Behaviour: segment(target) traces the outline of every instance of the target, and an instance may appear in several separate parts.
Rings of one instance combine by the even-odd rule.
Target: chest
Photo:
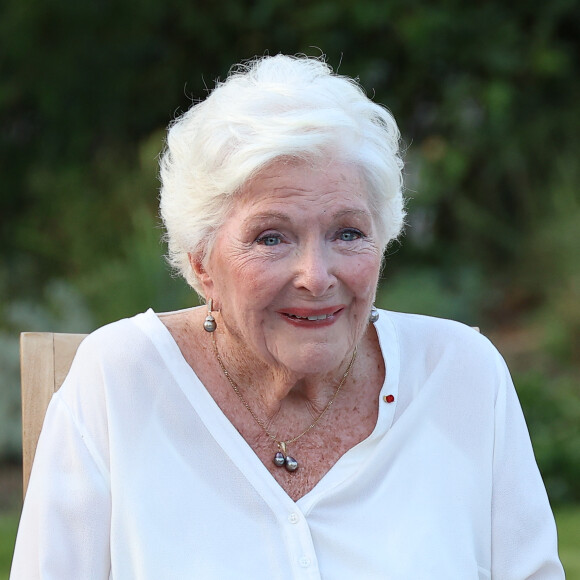
[[[339,409],[298,440],[286,446],[286,455],[294,459],[298,465],[296,471],[289,471],[286,467],[275,464],[274,458],[279,449],[278,445],[264,434],[257,431],[249,424],[245,439],[276,481],[295,502],[313,489],[345,453],[364,440],[372,433],[377,421],[377,405],[370,404],[365,410],[360,409],[345,411]]]
[[[235,392],[215,361],[215,354],[209,345],[206,336],[194,345],[188,328],[176,328],[170,328],[186,359],[220,409],[277,482],[295,502],[314,488],[344,454],[369,436],[377,424],[379,395],[385,379],[385,367],[375,334],[366,338],[359,347],[359,355],[353,370],[344,386],[328,411],[320,414],[327,401],[320,403],[318,411],[300,406],[275,418],[275,425],[259,424],[256,419],[258,411],[251,412]],[[275,465],[274,458],[279,448],[272,436],[279,441],[296,439],[287,445],[287,454],[298,462],[298,468],[294,471]],[[315,421],[315,427],[309,427]]]
[[[375,426],[356,410],[336,408],[326,420],[287,449],[301,464],[294,474],[272,464],[276,446],[262,434],[254,433],[251,426],[243,438],[290,499],[303,501],[294,506],[268,482],[257,461],[249,461],[249,452],[229,429],[220,431],[215,412],[193,422],[191,412],[175,413],[164,432],[182,432],[185,440],[181,446],[156,436],[143,441],[144,455],[133,452],[121,462],[124,476],[117,479],[115,510],[122,510],[112,519],[125,528],[115,531],[116,554],[127,561],[127,571],[136,566],[129,556],[144,554],[152,560],[151,578],[167,577],[159,567],[170,561],[175,579],[194,567],[205,579],[231,576],[233,566],[247,578],[296,578],[303,574],[302,561],[318,562],[321,577],[356,578],[364,568],[365,577],[434,578],[488,578],[485,541],[478,548],[473,537],[474,521],[489,526],[490,492],[484,489],[489,478],[482,466],[489,463],[466,461],[453,438],[443,437],[433,422],[416,422],[417,428],[410,430],[394,425],[387,437],[373,437],[374,444],[352,451],[352,446]],[[314,495],[302,497],[328,475]],[[382,434],[387,427],[383,416],[377,430]],[[357,461],[343,455],[351,450]],[[490,537],[487,528],[483,528],[482,537]],[[138,444],[144,439],[143,431],[139,431]],[[131,541],[135,529],[143,530]]]

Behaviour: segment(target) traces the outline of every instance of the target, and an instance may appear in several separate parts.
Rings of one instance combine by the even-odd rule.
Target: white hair
[[[166,146],[160,162],[161,193],[160,210],[167,234],[169,262],[199,294],[203,295],[202,288],[189,260],[189,254],[194,254],[205,264],[217,233],[242,186],[259,171],[277,159],[286,158],[312,162],[352,162],[361,170],[368,187],[368,201],[375,220],[376,237],[383,253],[389,242],[400,234],[405,214],[402,192],[402,162],[399,152],[400,134],[394,118],[386,108],[371,101],[354,79],[336,74],[322,59],[297,56],[278,55],[262,57],[233,67],[227,79],[216,87],[204,101],[194,105],[170,125]]]

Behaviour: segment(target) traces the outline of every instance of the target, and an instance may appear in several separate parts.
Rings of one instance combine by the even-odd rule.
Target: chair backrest
[[[66,334],[43,332],[25,332],[20,334],[21,380],[22,412],[23,470],[23,492],[25,496],[38,440],[47,407],[53,394],[59,389],[69,371],[73,359],[80,342],[85,338],[86,334]]]

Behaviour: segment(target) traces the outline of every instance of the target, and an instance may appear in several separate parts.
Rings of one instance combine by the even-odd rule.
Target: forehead
[[[368,210],[366,184],[358,167],[350,163],[332,163],[325,165],[314,165],[304,162],[295,162],[277,161],[268,166],[247,182],[240,192],[234,205],[235,210],[250,213],[254,210],[262,210],[266,207],[292,209],[293,204],[304,205],[312,208],[319,207],[325,210],[329,208]]]

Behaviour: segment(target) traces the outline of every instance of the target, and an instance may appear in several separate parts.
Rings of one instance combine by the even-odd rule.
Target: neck
[[[243,404],[252,412],[261,417],[266,426],[276,421],[276,417],[307,413],[314,419],[320,415],[334,398],[345,381],[345,373],[349,373],[356,357],[354,351],[338,368],[326,373],[297,373],[279,365],[269,365],[261,361],[257,361],[248,353],[227,346],[231,344],[221,332],[217,337],[212,335],[213,349],[222,372]]]

